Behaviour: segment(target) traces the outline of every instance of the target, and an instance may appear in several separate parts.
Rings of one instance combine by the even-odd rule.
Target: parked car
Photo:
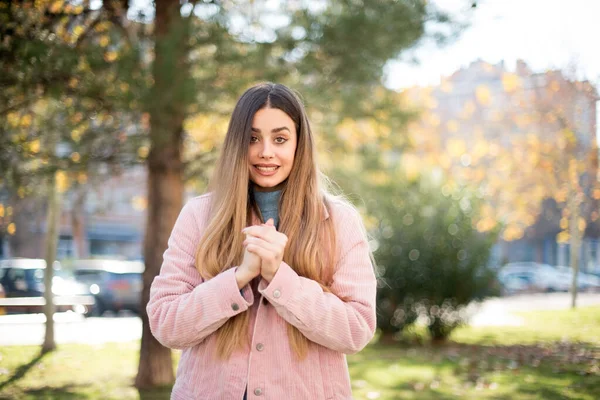
[[[577,285],[579,290],[600,290],[600,277],[593,274],[583,272],[579,271],[577,275]],[[573,275],[573,271],[571,267],[563,266],[557,266],[557,270],[564,274],[569,283],[569,288],[572,281]]]
[[[36,298],[43,297],[45,292],[44,277],[44,272],[46,268],[46,263],[44,259],[13,258],[0,260],[0,281],[6,298]],[[55,296],[56,308],[57,312],[71,310],[79,313],[86,314],[92,306],[73,301],[76,297],[81,299],[90,294],[87,286],[75,280],[73,276],[61,269],[60,262],[54,262],[54,273],[52,283],[52,291]],[[43,306],[31,304],[29,305],[11,305],[4,308],[6,312],[14,313],[43,312]]]
[[[73,272],[77,280],[86,284],[96,301],[93,313],[97,315],[103,315],[105,311],[118,312],[122,310],[128,310],[139,313],[141,305],[142,275],[145,268],[144,263],[139,261],[104,260],[96,259],[89,260],[76,260],[72,261]]]
[[[572,271],[570,268],[558,267],[532,262],[522,262],[518,263],[509,263],[499,269],[498,278],[502,284],[504,293],[511,294],[521,292],[565,292],[570,290],[572,279]],[[600,288],[600,279],[587,274],[580,273],[578,276],[578,290],[588,290],[596,288]]]

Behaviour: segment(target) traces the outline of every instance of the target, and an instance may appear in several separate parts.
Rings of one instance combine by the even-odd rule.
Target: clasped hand
[[[244,247],[244,255],[242,263],[238,269],[249,281],[260,274],[264,279],[270,282],[279,268],[282,261],[285,249],[288,239],[286,235],[276,230],[273,219],[269,219],[265,224],[251,226],[244,228],[242,232],[247,236],[243,243]]]

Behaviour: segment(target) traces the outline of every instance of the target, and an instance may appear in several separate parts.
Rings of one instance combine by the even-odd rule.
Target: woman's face
[[[257,185],[259,189],[272,190],[288,178],[292,169],[297,143],[297,134],[294,122],[285,112],[274,108],[265,108],[257,111],[253,119],[252,128],[252,135],[248,151],[250,175],[251,181]]]

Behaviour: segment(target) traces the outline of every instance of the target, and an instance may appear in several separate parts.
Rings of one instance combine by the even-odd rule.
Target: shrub
[[[424,320],[433,339],[444,340],[452,330],[464,322],[463,310],[471,301],[481,299],[489,294],[494,281],[494,272],[487,268],[490,250],[496,238],[496,232],[481,233],[474,228],[474,222],[479,218],[480,200],[465,188],[452,190],[434,184],[424,178],[413,182],[401,182],[385,187],[379,187],[375,196],[367,202],[370,214],[378,219],[379,223],[374,235],[377,245],[375,254],[380,276],[378,296],[378,324],[384,334],[393,334],[399,332],[420,318]]]

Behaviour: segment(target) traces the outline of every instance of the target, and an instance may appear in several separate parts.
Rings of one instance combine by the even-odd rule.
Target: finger
[[[250,252],[259,256],[263,261],[268,260],[274,260],[275,258],[274,254],[270,251],[262,247],[255,244],[247,244],[246,249]]]
[[[265,224],[266,226],[270,226],[274,227],[275,226],[274,224],[274,220],[273,218],[269,218],[266,222]]]
[[[246,238],[252,237],[261,239],[274,245],[279,246],[285,248],[288,240],[286,235],[275,231],[270,234],[268,233],[265,235],[256,235],[249,233],[246,234]]]
[[[253,244],[259,246],[268,250],[275,253],[281,253],[283,249],[282,250],[281,246],[275,243],[272,243],[261,238],[256,237],[252,236],[248,236],[244,242],[242,243],[246,246],[250,244]]]
[[[272,242],[279,242],[281,235],[286,236],[281,233],[276,231],[273,226],[265,226],[264,224],[260,226],[251,226],[244,229],[243,232],[244,234],[262,238],[263,239]]]

